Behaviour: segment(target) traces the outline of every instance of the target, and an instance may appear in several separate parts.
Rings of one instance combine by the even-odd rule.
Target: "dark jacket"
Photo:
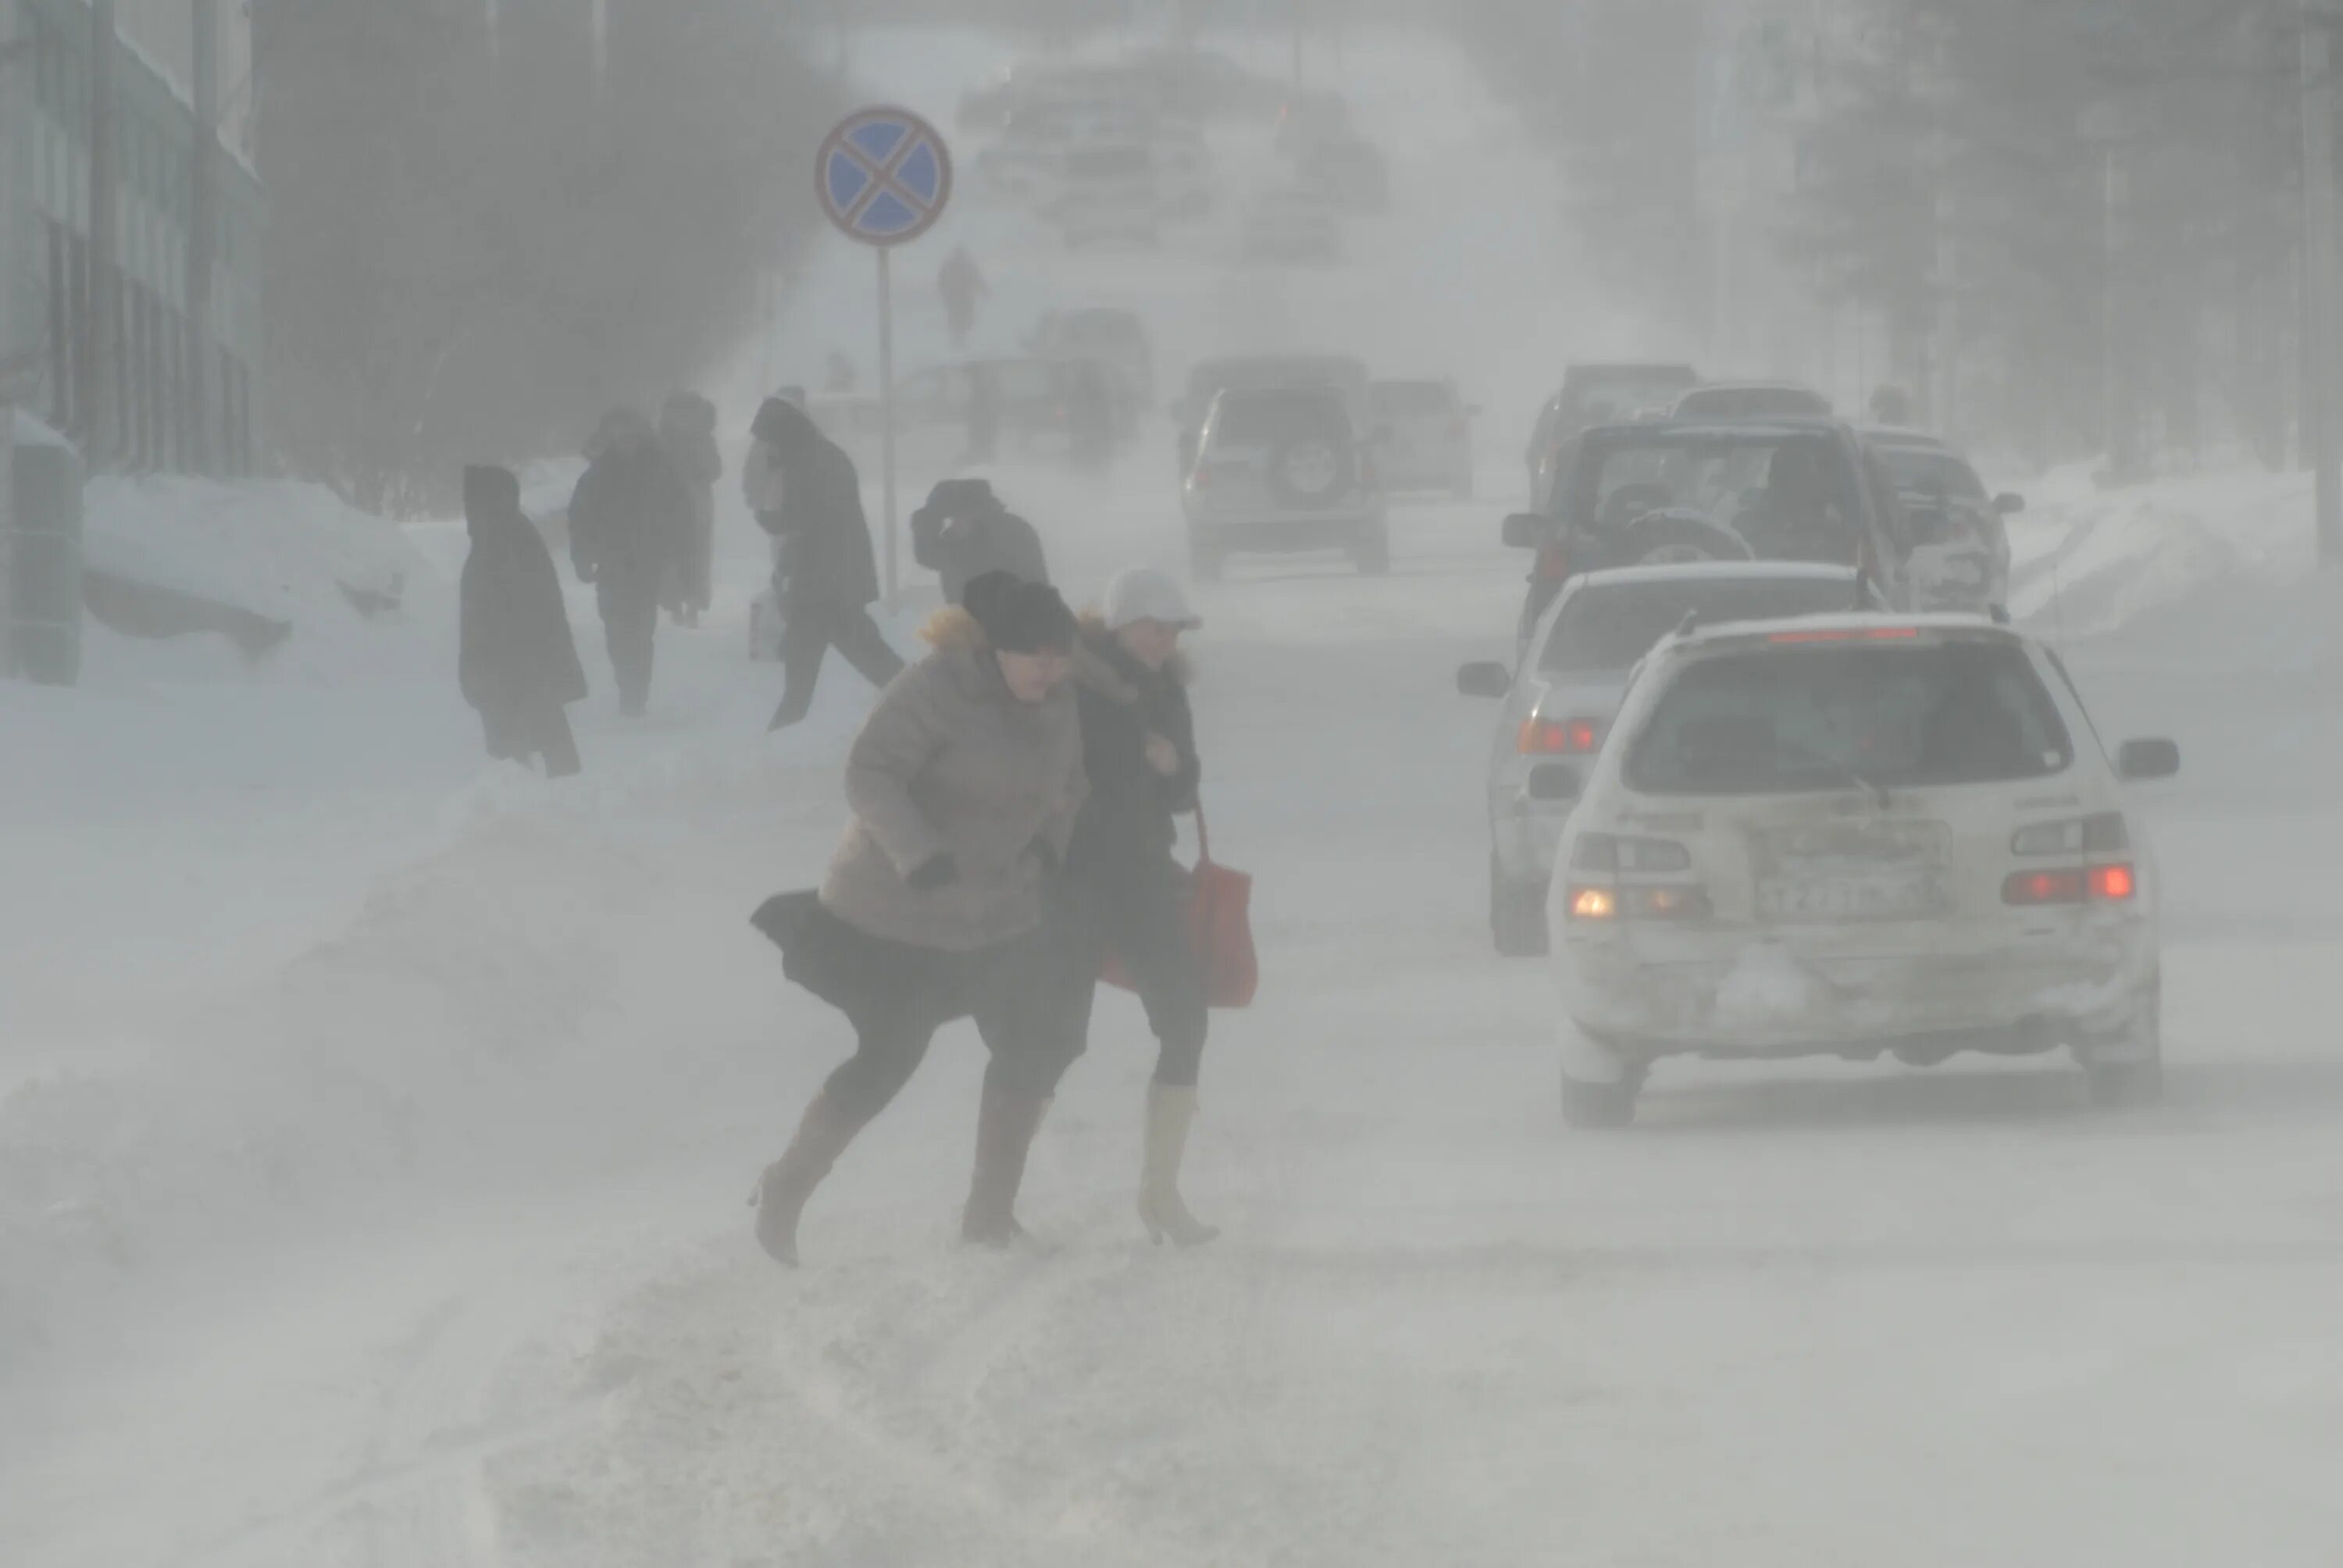
[[[631,590],[658,593],[669,568],[689,558],[695,511],[691,493],[646,421],[639,430],[629,430],[601,444],[577,487],[569,508],[570,553],[580,578],[601,584],[604,596]]]
[[[518,480],[508,469],[472,467],[464,475],[465,503],[472,546],[460,579],[459,684],[468,703],[486,715],[504,717],[582,699],[588,693],[552,556],[538,530],[520,509]]]
[[[915,562],[938,573],[946,601],[962,604],[967,582],[990,571],[1004,571],[1027,582],[1048,583],[1048,570],[1041,538],[1029,521],[1008,510],[983,479],[942,480],[910,520]]]
[[[880,591],[871,535],[863,511],[859,476],[849,455],[820,431],[804,410],[776,397],[762,405],[752,426],[753,435],[769,448],[782,474],[782,507],[775,531],[781,541],[782,607],[784,616],[827,608],[860,608],[877,600]]]
[[[659,432],[671,464],[685,481],[698,488],[711,488],[721,479],[723,466],[716,437],[718,414],[712,403],[699,394],[684,393],[671,397],[662,410]]]
[[[1176,838],[1174,817],[1196,810],[1201,768],[1182,667],[1178,662],[1152,672],[1130,657],[1102,624],[1087,620],[1073,665],[1090,792],[1069,855],[1069,870],[1111,879],[1132,867],[1146,868],[1167,858]],[[1158,774],[1146,759],[1146,737],[1160,734],[1176,748],[1182,762],[1177,774]]]

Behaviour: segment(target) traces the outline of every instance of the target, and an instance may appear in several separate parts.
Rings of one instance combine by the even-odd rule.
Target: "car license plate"
[[[1761,840],[1755,869],[1755,902],[1758,919],[1775,921],[1845,921],[1926,918],[1949,909],[1949,888],[1945,870],[1946,834],[1941,824],[1932,822],[1868,821],[1809,824],[1778,830]]]
[[[1759,883],[1756,891],[1759,918],[1773,921],[1843,921],[1921,918],[1935,912],[1938,903],[1935,877],[1916,867],[1907,874],[1841,875],[1809,879],[1776,879]]]

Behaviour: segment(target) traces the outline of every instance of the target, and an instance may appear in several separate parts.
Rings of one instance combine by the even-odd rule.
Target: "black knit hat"
[[[1045,584],[1029,583],[1006,571],[991,571],[970,580],[964,591],[963,603],[996,651],[1022,654],[1070,650],[1078,638],[1078,621],[1056,589]]]

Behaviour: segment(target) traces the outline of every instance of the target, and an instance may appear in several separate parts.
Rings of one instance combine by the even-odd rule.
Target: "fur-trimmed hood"
[[[922,625],[918,635],[921,640],[935,651],[973,654],[989,650],[990,645],[975,616],[960,606],[948,605],[935,611]]]

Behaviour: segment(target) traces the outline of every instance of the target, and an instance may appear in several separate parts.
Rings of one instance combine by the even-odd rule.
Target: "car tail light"
[[[2127,902],[2137,897],[2137,884],[2136,869],[2127,862],[2120,862],[2087,868],[2063,868],[2014,873],[2004,881],[2003,900],[2011,906],[2032,907],[2082,904],[2087,902]]]
[[[1453,438],[1461,439],[1464,438],[1468,432],[1468,423],[1461,415],[1451,418],[1448,428],[1449,434]]]
[[[1543,581],[1558,581],[1569,576],[1568,555],[1561,546],[1548,546],[1541,548],[1536,558],[1535,574]]]
[[[1615,919],[1618,913],[1618,900],[1613,889],[1590,886],[1571,888],[1568,907],[1569,917],[1574,920],[1604,921]]]
[[[1198,489],[1209,488],[1213,480],[1213,469],[1210,465],[1200,462],[1195,465],[1191,473],[1190,481],[1192,487]]]
[[[1534,715],[1522,723],[1516,749],[1522,755],[1593,755],[1599,749],[1602,730],[1597,720],[1584,718],[1554,719]]]

